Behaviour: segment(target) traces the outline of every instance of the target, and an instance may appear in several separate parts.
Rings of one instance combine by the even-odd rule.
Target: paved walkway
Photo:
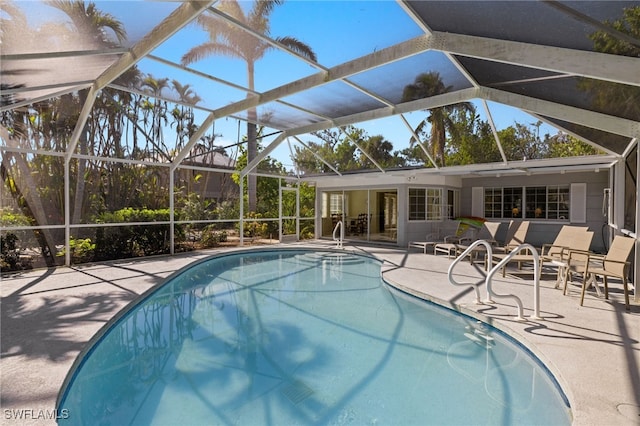
[[[573,284],[569,295],[563,296],[562,291],[554,288],[555,276],[545,275],[541,287],[540,301],[542,320],[531,319],[533,291],[531,273],[526,270],[511,269],[506,278],[496,275],[495,290],[501,292],[511,291],[523,299],[525,321],[516,321],[517,305],[510,299],[498,299],[494,304],[475,304],[475,293],[467,286],[454,286],[448,283],[447,270],[452,261],[445,257],[401,250],[367,246],[345,246],[346,250],[366,253],[384,259],[383,276],[390,283],[407,291],[486,321],[516,337],[533,351],[553,372],[570,400],[575,425],[640,425],[640,306],[633,305],[630,313],[625,311],[619,286],[612,286],[609,302],[588,293],[583,307],[579,306],[579,287]],[[76,356],[93,334],[124,306],[183,266],[219,251],[211,251],[179,255],[29,272],[3,279],[0,284],[1,308],[1,425],[50,425],[56,422],[45,418],[52,415],[59,389]],[[455,268],[455,278],[461,282],[477,282],[480,276],[477,268],[463,261]],[[481,298],[486,299],[485,288],[481,285]]]

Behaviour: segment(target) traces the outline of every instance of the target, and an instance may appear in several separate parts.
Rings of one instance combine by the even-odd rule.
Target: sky
[[[321,1],[290,0],[274,9],[271,18],[271,36],[294,36],[314,49],[319,63],[328,68],[424,34],[394,0],[361,1]],[[129,44],[135,43],[174,9],[179,2],[105,1],[96,2],[98,9],[111,14],[123,22],[129,37]],[[203,100],[200,105],[214,109],[244,99],[244,92],[177,69],[149,59],[144,59],[137,64],[141,70],[158,78],[167,77],[189,85]],[[308,64],[283,52],[272,49],[256,66],[256,90],[262,92],[315,73],[320,72]],[[194,24],[189,24],[151,53],[178,64],[189,48],[207,41],[208,35]],[[243,87],[247,85],[246,67],[243,61],[224,57],[210,57],[188,65],[193,69],[226,80]],[[385,119],[358,123],[357,127],[365,129],[369,135],[382,135],[394,144],[394,151],[407,147],[412,134],[398,116]],[[492,116],[499,130],[517,123],[534,124],[537,119],[514,108],[489,102]],[[451,80],[446,83],[454,85],[462,79],[455,68],[444,62],[447,58],[438,53],[414,58],[416,65],[432,67]],[[290,98],[307,106],[322,105],[323,100],[346,95],[341,83],[332,83],[314,90],[315,98],[297,95]],[[25,7],[31,25],[42,26],[47,22],[64,19],[64,15],[45,5],[32,8],[34,2],[18,2]],[[224,147],[238,141],[238,121],[231,118],[216,120],[214,132],[221,135],[217,142]],[[271,154],[285,165],[291,165],[288,146],[285,142]],[[389,76],[383,72],[353,76],[358,83]],[[415,112],[405,116],[412,126],[425,118],[425,112]],[[486,120],[484,108],[480,102],[474,102],[481,117]],[[557,133],[552,127],[543,124],[540,133]],[[196,121],[201,122],[206,118],[207,112],[197,112]],[[313,13],[309,13],[309,3],[316,3]],[[247,132],[243,123],[241,137]],[[312,136],[303,136],[302,140],[309,141]],[[271,140],[265,139],[262,146],[267,145]],[[265,133],[271,133],[274,129],[266,129]]]
[[[423,33],[401,9],[395,1],[376,1],[372,2],[352,1],[324,1],[321,8],[315,9],[313,16],[308,16],[304,2],[293,0],[275,8],[271,18],[271,36],[293,35],[314,48],[320,63],[330,67],[417,36]],[[262,92],[318,71],[282,52],[270,52],[257,66],[256,89]],[[357,127],[363,128],[371,135],[381,134],[394,144],[396,151],[406,147],[412,135],[398,116],[384,119],[358,123]],[[224,58],[209,58],[189,66],[204,72],[210,72],[241,85],[246,85],[243,61]],[[494,103],[489,103],[490,111],[498,129],[503,129],[516,123],[535,123],[537,119],[517,109]],[[179,61],[179,52],[184,52],[184,44],[194,45],[194,39],[204,43],[207,38],[201,30],[191,27],[162,47],[163,55],[172,56],[174,61]],[[221,144],[226,145],[237,141],[237,120],[225,119],[216,121],[216,133],[222,133]],[[286,165],[291,165],[288,146],[284,142],[271,155]],[[416,112],[405,116],[413,126],[426,117],[424,112]],[[484,108],[479,101],[474,101],[480,116],[487,120]],[[543,124],[541,133],[556,133],[555,129]],[[312,136],[303,136],[302,140],[309,141]]]

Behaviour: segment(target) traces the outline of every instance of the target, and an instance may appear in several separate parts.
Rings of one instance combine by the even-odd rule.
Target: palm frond
[[[221,55],[239,59],[244,59],[241,53],[232,47],[226,44],[215,42],[208,42],[194,47],[182,56],[181,61],[182,65],[188,65],[192,63],[197,62],[209,56],[218,54]]]
[[[276,38],[276,41],[288,48],[294,52],[315,62],[317,58],[315,53],[310,46],[293,37],[286,36]]]
[[[222,12],[226,14],[231,16],[240,22],[244,24],[250,22],[239,3],[237,0],[222,0],[216,8]],[[262,3],[260,0],[255,3]]]
[[[257,1],[247,17],[247,21],[255,30],[263,32],[265,34],[269,34],[269,16],[275,7],[284,3],[284,0],[264,0],[260,1]]]
[[[73,25],[81,37],[88,37],[104,45],[109,45],[114,44],[110,40],[105,30],[110,29],[116,37],[119,43],[123,43],[127,38],[126,31],[122,22],[117,19],[112,15],[101,11],[97,8],[96,4],[92,2],[86,4],[82,1],[76,0],[51,0],[46,3],[62,11],[70,18]]]

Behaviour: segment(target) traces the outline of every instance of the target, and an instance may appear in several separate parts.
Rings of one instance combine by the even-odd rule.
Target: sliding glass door
[[[397,243],[398,197],[396,189],[367,189],[365,190],[335,191],[327,191],[322,193],[322,237],[331,237],[337,222],[342,221],[345,228],[345,240],[356,240],[390,242]]]

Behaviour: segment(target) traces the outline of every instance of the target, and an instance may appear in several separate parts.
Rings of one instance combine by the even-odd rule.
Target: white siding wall
[[[584,203],[579,203],[585,206],[584,215],[580,215],[579,212],[570,212],[574,224],[589,227],[594,233],[591,249],[602,252],[606,249],[603,240],[603,232],[605,221],[602,211],[603,193],[605,188],[609,187],[609,174],[605,170],[598,173],[588,172],[545,175],[474,178],[463,179],[461,215],[470,215],[474,211],[472,203],[474,188],[494,187],[539,186],[573,184],[586,184],[585,193],[586,198]],[[562,226],[569,223],[560,221],[530,220],[531,223],[527,238],[531,244],[539,246],[546,242],[552,242]],[[575,186],[571,191],[581,188]],[[510,220],[504,218],[504,223]],[[579,213],[575,217],[574,213]]]

